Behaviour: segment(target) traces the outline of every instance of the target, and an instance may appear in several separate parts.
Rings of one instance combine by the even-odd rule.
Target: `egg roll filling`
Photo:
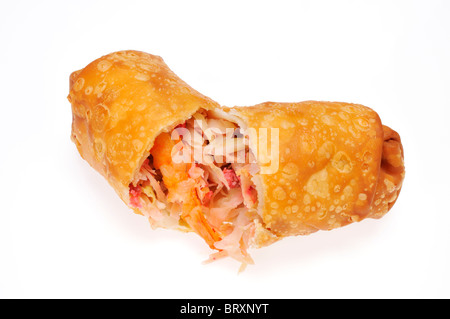
[[[229,256],[239,261],[244,265],[254,263],[246,250],[251,246],[257,224],[263,225],[261,217],[257,214],[258,199],[256,188],[252,178],[260,171],[255,158],[249,147],[248,138],[237,124],[227,119],[222,118],[213,112],[201,110],[185,122],[178,125],[168,132],[164,132],[157,137],[148,157],[129,186],[130,206],[147,216],[154,227],[175,228],[193,231],[202,237],[209,246],[218,251],[211,255],[209,261]]]

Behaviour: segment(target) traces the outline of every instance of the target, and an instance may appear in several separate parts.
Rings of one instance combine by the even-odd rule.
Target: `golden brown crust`
[[[377,113],[365,106],[347,103],[307,101],[300,103],[275,103],[269,102],[250,107],[224,108],[228,112],[242,119],[248,128],[279,128],[280,156],[279,170],[273,174],[261,174],[262,186],[259,198],[263,200],[261,214],[266,227],[279,237],[294,235],[304,235],[320,230],[329,230],[362,220],[367,217],[377,218],[385,214],[392,205],[400,189],[404,174],[402,151],[398,134],[382,125]]]
[[[278,103],[268,102],[249,107],[221,108],[246,128],[279,128],[279,168],[274,174],[260,174],[254,179],[258,192],[259,209],[263,223],[257,224],[254,242],[256,247],[265,246],[289,235],[304,235],[320,230],[329,230],[368,218],[381,218],[392,206],[398,197],[404,177],[403,150],[399,134],[382,124],[376,112],[365,106],[347,103],[307,101],[299,103]],[[109,54],[91,63],[83,69],[71,74],[69,99],[73,113],[72,138],[83,158],[105,177],[125,202],[129,203],[128,185],[148,155],[157,136],[183,122],[201,108],[210,110],[220,108],[218,104],[190,87],[173,73],[160,57],[136,51],[122,51]]]
[[[128,202],[128,186],[134,175],[148,155],[155,138],[162,132],[184,121],[201,108],[210,109],[219,105],[215,102],[194,90],[172,72],[160,57],[137,51],[121,51],[109,54],[94,61],[83,69],[75,72],[70,77],[70,92],[68,98],[72,105],[73,118],[72,131],[72,138],[83,158],[109,181],[124,201]]]

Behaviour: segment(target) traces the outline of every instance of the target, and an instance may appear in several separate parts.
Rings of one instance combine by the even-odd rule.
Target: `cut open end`
[[[237,120],[223,112],[200,110],[185,122],[159,135],[140,169],[129,186],[130,204],[136,211],[148,217],[152,227],[161,227],[194,232],[201,236],[211,248],[217,250],[208,261],[212,261],[228,256],[242,262],[243,266],[253,263],[248,251],[248,247],[259,246],[255,241],[256,233],[263,231],[270,233],[265,227],[262,219],[258,212],[258,180],[259,166],[249,144],[249,138],[244,128],[239,125]]]

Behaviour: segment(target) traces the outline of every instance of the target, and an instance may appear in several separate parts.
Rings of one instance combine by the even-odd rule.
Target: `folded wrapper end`
[[[71,91],[73,87],[73,86],[82,70],[82,69],[75,71],[70,74],[69,81],[69,90]],[[69,95],[70,97],[70,94]]]
[[[382,150],[382,156],[380,170],[377,187],[371,206],[371,212],[368,217],[377,219],[383,217],[392,207],[395,203],[401,190],[402,184],[405,176],[404,155],[403,148],[399,134],[390,128],[383,125],[384,140]]]
[[[69,93],[67,97],[68,101],[72,104],[73,98],[72,89],[78,77],[82,71],[82,69],[81,69],[71,73],[69,79]],[[79,151],[82,149],[80,141],[77,137],[75,133],[74,126],[76,119],[74,119],[75,115],[73,113],[72,116],[72,124],[71,139],[72,141],[76,146]]]

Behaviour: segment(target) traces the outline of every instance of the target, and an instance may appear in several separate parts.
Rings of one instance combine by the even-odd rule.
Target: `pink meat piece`
[[[130,198],[130,205],[135,208],[142,208],[142,205],[140,201],[140,196],[142,192],[141,187],[139,186],[133,186],[131,183],[129,192]]]
[[[223,172],[226,180],[227,180],[229,188],[235,188],[240,187],[240,180],[233,169],[225,168],[224,167]]]

